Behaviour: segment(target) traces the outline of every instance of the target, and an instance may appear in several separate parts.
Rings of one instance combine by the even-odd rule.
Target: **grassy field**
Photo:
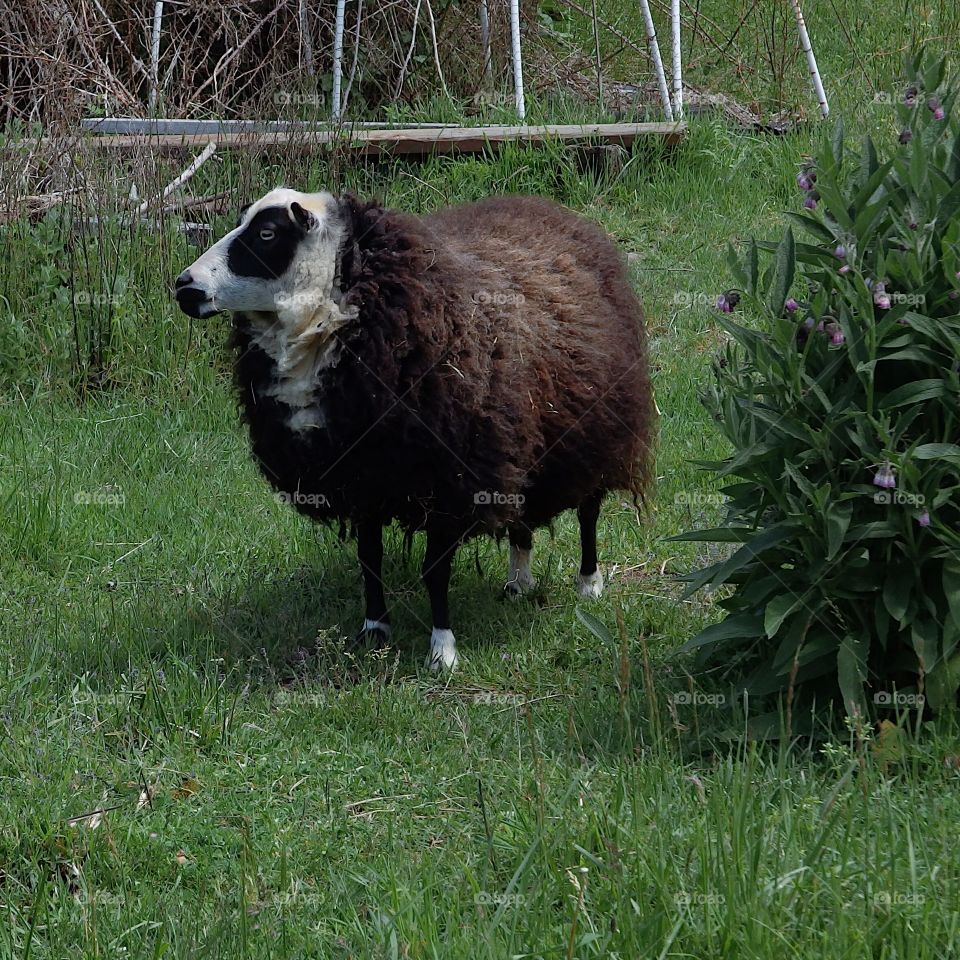
[[[539,539],[534,562],[543,589],[519,604],[500,600],[506,550],[486,542],[460,551],[451,592],[462,667],[448,680],[421,673],[430,613],[417,576],[422,542],[405,558],[399,534],[390,538],[386,571],[397,648],[356,658],[343,648],[362,615],[355,549],[274,501],[252,464],[230,390],[223,318],[190,325],[169,300],[170,278],[195,255],[181,238],[106,237],[110,257],[70,260],[57,222],[6,227],[0,290],[0,591],[0,958],[505,958],[945,958],[960,945],[960,737],[948,726],[859,731],[817,721],[814,735],[768,744],[744,736],[751,706],[689,674],[675,649],[716,616],[707,597],[681,601],[677,576],[708,557],[710,546],[668,543],[667,537],[720,516],[719,496],[690,461],[725,453],[697,398],[719,339],[710,304],[729,283],[723,255],[728,241],[777,233],[781,211],[799,206],[793,176],[817,129],[777,139],[738,133],[704,118],[672,155],[640,149],[619,174],[593,175],[559,152],[510,150],[496,157],[332,171],[322,160],[298,174],[298,187],[348,186],[415,211],[504,191],[549,194],[601,221],[629,252],[648,316],[661,425],[657,491],[647,517],[613,498],[601,518],[602,557],[609,585],[603,599],[586,607],[575,595],[576,531],[569,517]],[[889,132],[892,119],[874,93],[895,88],[904,5],[848,3],[845,18],[853,49],[823,0],[807,11],[822,40],[821,64],[851,128]],[[108,388],[81,393],[69,374],[73,315],[60,290],[67,279],[114,296]],[[210,173],[210,186],[265,189],[290,170],[236,171],[227,164]],[[931,2],[905,19],[916,35],[946,32],[953,9]],[[703,79],[726,76],[726,63],[703,63]]]

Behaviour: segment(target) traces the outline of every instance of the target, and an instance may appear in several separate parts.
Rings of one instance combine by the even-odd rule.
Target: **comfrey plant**
[[[858,153],[846,148],[840,124],[826,147],[797,174],[804,210],[787,216],[810,242],[798,242],[789,227],[779,245],[753,242],[742,258],[731,250],[731,266],[748,326],[730,317],[730,290],[723,296],[716,320],[730,335],[705,401],[735,450],[726,461],[704,464],[726,482],[728,514],[722,527],[685,534],[680,539],[733,543],[730,557],[688,576],[688,592],[719,588],[726,619],[704,630],[683,649],[696,650],[700,666],[721,664],[728,678],[755,695],[782,693],[842,702],[849,716],[903,702],[896,690],[938,711],[956,704],[960,675],[960,140],[954,85],[947,80],[943,63],[923,63],[918,56],[908,64],[909,83],[896,109],[900,132],[881,150],[868,137]]]

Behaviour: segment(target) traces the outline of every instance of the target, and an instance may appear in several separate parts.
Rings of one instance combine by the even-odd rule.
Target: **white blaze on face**
[[[333,334],[357,315],[356,309],[341,309],[341,292],[336,285],[337,262],[345,228],[339,218],[337,200],[327,192],[308,194],[281,188],[270,192],[246,209],[241,224],[206,251],[186,271],[191,277],[190,285],[201,290],[207,299],[200,308],[204,316],[225,310],[246,315],[256,342],[276,363],[276,378],[270,394],[293,408],[287,425],[299,431],[322,426],[322,416],[313,401],[318,372],[335,361],[339,346]]]

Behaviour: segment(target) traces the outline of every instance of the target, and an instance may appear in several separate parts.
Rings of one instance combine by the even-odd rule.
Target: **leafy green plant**
[[[730,263],[739,290],[721,296],[719,322],[731,338],[717,362],[705,401],[735,450],[726,461],[705,464],[724,484],[728,512],[723,527],[683,534],[681,539],[732,543],[730,556],[688,576],[687,594],[720,587],[726,619],[704,630],[681,649],[697,651],[699,665],[715,664],[754,695],[784,693],[834,699],[839,691],[848,714],[865,714],[870,707],[924,704],[938,710],[955,703],[960,679],[960,203],[960,125],[954,111],[956,91],[942,62],[930,63],[915,55],[907,65],[908,83],[899,101],[888,106],[900,125],[887,149],[867,138],[858,152],[845,145],[843,125],[796,177],[805,196],[803,212],[788,213],[791,224],[778,244],[752,242],[742,256],[731,250]],[[748,326],[729,319],[734,307],[756,321]]]

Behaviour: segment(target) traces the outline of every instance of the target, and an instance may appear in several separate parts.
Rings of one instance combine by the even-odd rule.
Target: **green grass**
[[[462,667],[449,681],[422,674],[429,609],[416,575],[422,543],[406,558],[398,534],[389,542],[387,567],[397,646],[391,651],[354,657],[344,651],[362,610],[355,549],[273,501],[250,460],[229,387],[224,320],[189,325],[170,303],[167,283],[194,255],[181,238],[145,234],[97,237],[64,247],[65,223],[6,227],[12,259],[0,275],[0,370],[5,380],[0,409],[0,958],[523,957],[943,958],[960,942],[958,736],[948,725],[849,731],[818,718],[813,733],[766,745],[745,735],[751,707],[688,672],[674,650],[715,616],[708,596],[681,602],[676,576],[707,557],[708,545],[668,543],[671,534],[717,518],[716,492],[691,463],[724,451],[697,398],[719,338],[709,304],[729,282],[723,255],[727,242],[777,232],[781,211],[798,203],[792,177],[815,131],[777,140],[736,134],[703,120],[675,154],[639,151],[618,177],[594,177],[557,151],[506,150],[499,158],[438,159],[423,165],[241,169],[228,162],[203,174],[210,189],[262,190],[278,181],[350,187],[415,211],[507,190],[549,194],[597,219],[637,258],[633,268],[648,316],[661,429],[657,488],[648,517],[613,499],[601,518],[602,553],[610,583],[602,601],[583,607],[573,592],[577,534],[569,517],[538,538],[535,565],[543,590],[519,604],[499,600],[506,551],[487,541],[460,551],[451,594]],[[74,289],[121,290],[109,331],[106,385],[85,389],[73,365],[73,311],[58,287],[72,276]],[[864,35],[863,54],[891,87],[895,68],[876,31],[896,29],[893,4]],[[869,105],[847,117],[853,127],[884,128],[885,118]],[[870,90],[854,72],[843,97],[852,102]],[[841,73],[840,50],[823,57],[824,72]],[[96,339],[96,310],[77,314]]]

